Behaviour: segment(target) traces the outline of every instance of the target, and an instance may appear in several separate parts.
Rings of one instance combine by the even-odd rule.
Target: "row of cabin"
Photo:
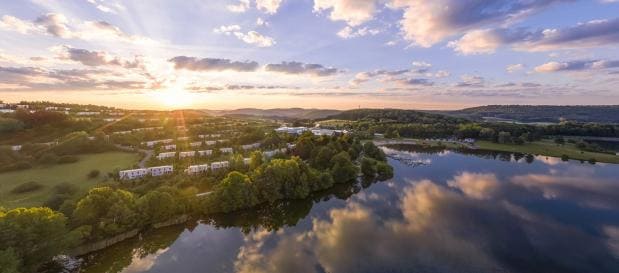
[[[221,137],[221,134],[209,134],[211,135],[205,134],[201,134],[197,136],[199,137],[198,138],[204,139],[207,138],[217,138]]]
[[[189,151],[179,152],[179,158],[195,157],[197,155],[196,154],[201,157],[207,156],[211,156],[213,154],[213,150],[202,150],[198,151]],[[165,160],[163,159],[173,158],[176,156],[176,152],[164,152],[159,154],[157,157],[160,160]],[[221,153],[233,153],[233,149],[231,148],[221,148],[219,149]],[[176,146],[174,145],[167,145],[170,146]]]
[[[166,166],[161,166],[146,168],[135,169],[119,171],[119,178],[122,180],[128,180],[140,178],[144,177],[148,175],[155,176],[161,176],[167,174],[173,173],[173,166],[168,165]]]
[[[193,165],[189,166],[185,171],[185,173],[190,174],[197,174],[201,173],[206,172],[210,169],[210,170],[215,171],[221,169],[229,168],[231,162],[227,161],[221,161],[219,162],[213,162],[209,165],[210,164]],[[249,165],[251,160],[250,158],[244,158],[243,160],[243,164],[245,165]]]
[[[248,151],[246,150],[251,150],[259,148],[262,145],[259,143],[255,143],[251,144],[243,145],[241,146],[243,150]]]

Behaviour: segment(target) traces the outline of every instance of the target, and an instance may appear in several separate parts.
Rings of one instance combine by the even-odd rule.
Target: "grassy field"
[[[125,168],[130,167],[140,160],[140,155],[131,153],[119,152],[107,152],[107,153],[84,155],[79,156],[79,161],[74,163],[48,166],[38,166],[31,169],[0,173],[0,206],[8,208],[36,206],[40,205],[48,199],[51,194],[53,186],[65,182],[71,183],[79,186],[83,192],[87,190],[103,180],[105,175],[116,168]],[[44,188],[34,192],[20,194],[16,194],[9,192],[16,186],[29,181],[34,181],[44,185]],[[98,169],[101,173],[98,178],[91,179],[87,178],[87,174],[94,169]]]
[[[563,155],[567,155],[570,159],[583,160],[588,161],[586,160],[594,159],[598,162],[612,163],[619,164],[619,156],[610,154],[597,153],[582,151],[580,150],[573,144],[566,143],[565,145],[559,145],[549,140],[545,140],[541,141],[538,141],[521,145],[501,144],[485,141],[478,141],[477,146],[481,149],[498,151],[515,152],[556,157],[560,157]]]

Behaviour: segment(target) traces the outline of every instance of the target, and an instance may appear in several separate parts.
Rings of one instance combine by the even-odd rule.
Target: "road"
[[[153,150],[148,150],[130,147],[131,146],[123,146],[119,144],[114,144],[118,149],[129,152],[139,152],[144,154],[144,156],[142,160],[138,163],[138,167],[141,168],[145,168],[147,160],[148,161],[153,156],[154,152]]]

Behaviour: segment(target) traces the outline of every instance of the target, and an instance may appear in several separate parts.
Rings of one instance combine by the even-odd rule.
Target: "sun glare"
[[[161,105],[167,108],[171,108],[175,109],[180,108],[184,108],[190,106],[192,103],[192,94],[181,88],[174,88],[158,92],[155,95],[156,98]]]

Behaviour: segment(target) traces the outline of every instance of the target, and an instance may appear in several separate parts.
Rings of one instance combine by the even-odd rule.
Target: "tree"
[[[19,208],[11,210],[7,212],[0,212],[0,251],[0,265],[7,264],[8,268],[15,267],[15,263],[19,262],[17,267],[19,272],[34,272],[44,263],[49,261],[52,257],[64,251],[73,244],[73,237],[69,235],[66,225],[67,220],[65,216],[48,208],[38,208]]]
[[[233,171],[228,174],[217,187],[215,193],[216,199],[219,203],[220,210],[224,212],[229,212],[244,208],[252,207],[258,204],[258,199],[250,179],[248,176],[237,171]]]
[[[510,133],[509,132],[501,131],[500,133],[499,131],[497,142],[503,144],[508,144],[512,142],[512,138]]]
[[[305,134],[300,137],[299,138],[295,147],[295,153],[301,158],[305,160],[310,158],[313,150],[315,146],[313,142],[313,136],[310,134]]]
[[[372,177],[372,178],[376,176],[377,169],[376,168],[376,160],[371,159],[366,157],[364,157],[361,162],[361,172],[362,172],[364,176],[368,177]]]
[[[371,158],[375,159],[379,161],[385,161],[386,157],[383,151],[374,144],[373,142],[369,141],[370,142],[366,142],[363,146],[363,151],[365,155]]]
[[[118,234],[135,227],[137,223],[137,215],[135,207],[136,201],[134,195],[127,191],[118,189],[116,190],[109,187],[92,188],[86,196],[78,202],[73,213],[72,219],[77,226],[86,225],[92,227],[92,236],[97,239]]]
[[[303,176],[307,174],[307,171],[303,172],[302,169],[308,170],[303,162],[297,157],[290,159],[275,159],[254,171],[254,182],[259,194],[260,200],[268,201],[272,203],[277,200],[289,198],[294,199],[304,198],[308,196],[310,190],[308,179],[303,179]]]
[[[316,168],[320,170],[322,170],[330,168],[330,161],[336,152],[331,148],[328,146],[322,146],[317,149],[318,150],[316,154],[312,159],[312,165]]]
[[[174,198],[170,193],[155,190],[147,193],[143,196],[137,200],[137,210],[139,214],[143,219],[143,223],[148,224],[152,224],[165,221],[171,218],[177,211],[177,207]]]
[[[250,170],[253,170],[257,168],[263,164],[263,155],[261,151],[255,151],[251,153],[250,158],[250,162],[249,166]]]
[[[554,142],[557,144],[561,145],[565,144],[565,139],[562,137],[556,137],[555,139],[554,137]]]
[[[19,266],[21,262],[19,258],[15,252],[13,248],[6,248],[8,249],[0,250],[0,273],[19,273]]]
[[[378,179],[382,181],[385,180],[389,179],[393,177],[393,167],[387,163],[385,162],[380,161],[376,163],[377,175],[378,173]]]
[[[359,171],[355,165],[351,162],[349,155],[345,152],[341,152],[336,155],[331,159],[331,163],[333,167],[331,169],[331,174],[333,178],[336,183],[342,183],[350,181],[356,178]]]

